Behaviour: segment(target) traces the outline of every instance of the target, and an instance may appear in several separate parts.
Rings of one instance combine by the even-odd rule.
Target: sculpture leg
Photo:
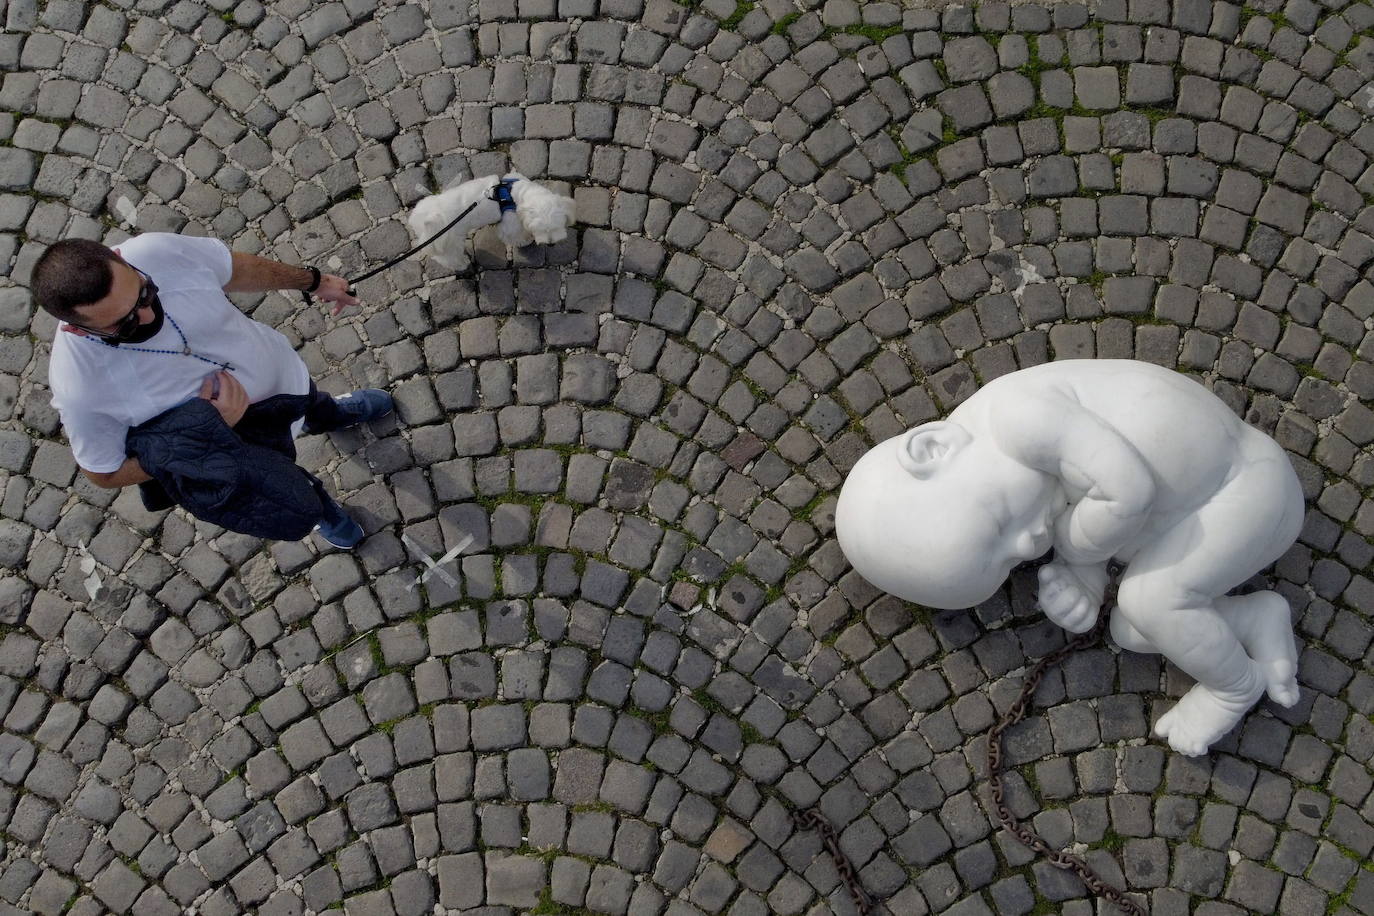
[[[1159,649],[1135,629],[1118,607],[1114,607],[1111,613],[1109,625],[1111,635],[1114,642],[1123,649],[1144,654],[1159,653]]]
[[[1296,678],[1297,650],[1292,627],[1291,610],[1286,599],[1274,591],[1260,591],[1252,594],[1220,598],[1216,602],[1217,609],[1250,655],[1262,667],[1266,681],[1266,692],[1273,701],[1285,707],[1292,707],[1300,697]]]
[[[1181,753],[1199,755],[1234,727],[1267,688],[1277,701],[1296,700],[1295,659],[1285,601],[1275,593],[1220,598],[1274,560],[1290,545],[1301,525],[1304,505],[1282,454],[1274,461],[1267,455],[1254,455],[1216,496],[1133,557],[1120,584],[1118,615],[1144,640],[1198,682],[1157,724],[1154,730]]]
[[[1296,679],[1297,651],[1292,629],[1290,608],[1286,600],[1276,592],[1265,591],[1247,595],[1219,598],[1213,605],[1251,658],[1262,667],[1267,695],[1275,702],[1285,707],[1293,706],[1300,696]],[[1114,607],[1110,619],[1110,630],[1113,641],[1123,649],[1141,653],[1159,653],[1160,649],[1137,630],[1118,606]]]
[[[1200,755],[1234,727],[1264,692],[1266,684],[1261,667],[1249,655],[1221,615],[1210,604],[1197,607],[1166,607],[1163,594],[1142,590],[1142,595],[1156,599],[1144,612],[1132,601],[1124,598],[1120,611],[1135,629],[1162,654],[1198,682],[1155,726],[1155,734],[1168,739],[1171,747],[1183,754]]]

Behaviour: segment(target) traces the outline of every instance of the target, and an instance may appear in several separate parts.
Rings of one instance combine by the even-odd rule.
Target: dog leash
[[[364,281],[390,268],[425,248],[457,225],[480,203],[486,198],[497,202],[501,213],[515,211],[515,204],[509,188],[515,180],[502,178],[493,188],[490,196],[473,201],[463,212],[425,241],[374,269],[347,281],[347,294],[355,295],[354,285]],[[311,300],[311,293],[301,290],[302,296],[308,304]]]

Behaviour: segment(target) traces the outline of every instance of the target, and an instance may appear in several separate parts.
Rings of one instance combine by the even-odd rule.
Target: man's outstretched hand
[[[249,405],[248,397],[244,388],[230,372],[221,370],[211,374],[204,379],[200,388],[199,397],[208,400],[216,409],[230,428],[234,427],[244,414]]]
[[[319,286],[312,295],[324,302],[333,303],[334,307],[329,314],[336,317],[344,308],[359,304],[359,300],[350,293],[347,282],[344,278],[330,274],[322,274]]]

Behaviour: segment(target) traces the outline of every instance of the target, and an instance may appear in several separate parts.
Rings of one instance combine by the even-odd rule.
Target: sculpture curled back
[[[1227,593],[1275,560],[1295,541],[1305,512],[1299,482],[1282,450],[1271,439],[1241,422],[1221,401],[1190,378],[1153,365],[1121,359],[1058,362],[1012,373],[986,385],[944,420],[924,424],[873,447],[845,480],[836,511],[837,538],[852,566],[875,586],[910,601],[937,608],[971,607],[992,597],[1014,566],[1054,550],[1054,559],[1039,569],[1039,605],[1053,621],[1076,633],[1092,628],[1101,609],[1111,559],[1125,565],[1110,623],[1113,638],[1126,650],[1161,653],[1199,682],[1154,728],[1182,753],[1200,754],[1232,728],[1265,691],[1283,706],[1297,702],[1296,652],[1286,600],[1272,590],[1227,598]]]

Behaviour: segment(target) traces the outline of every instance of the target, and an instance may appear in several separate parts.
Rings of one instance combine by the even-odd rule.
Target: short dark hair
[[[59,320],[71,323],[82,319],[78,307],[94,304],[109,294],[113,284],[112,262],[122,262],[122,258],[113,250],[97,242],[83,239],[67,239],[53,244],[38,259],[31,272],[30,286],[32,294],[41,307]]]

